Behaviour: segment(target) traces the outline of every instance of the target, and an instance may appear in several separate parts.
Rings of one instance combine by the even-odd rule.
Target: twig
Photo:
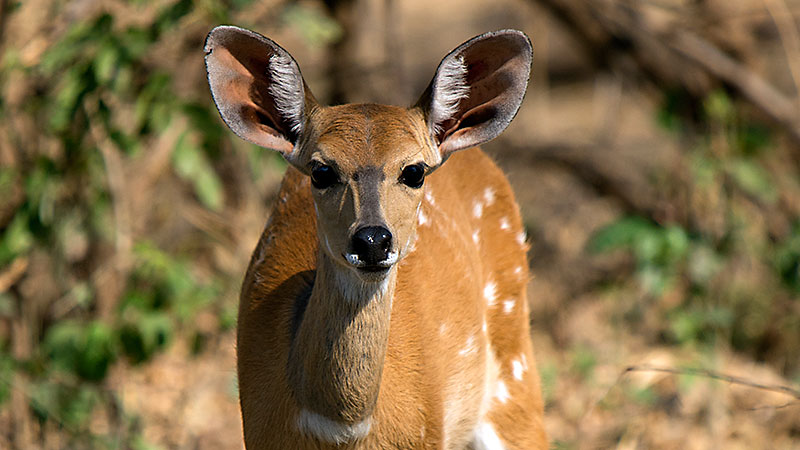
[[[800,390],[791,387],[780,385],[772,385],[755,382],[744,378],[722,374],[706,369],[698,369],[686,368],[682,369],[647,365],[634,365],[627,367],[622,371],[614,382],[605,390],[602,396],[590,406],[582,416],[579,423],[583,423],[586,417],[590,416],[599,404],[609,395],[612,390],[620,384],[625,376],[633,372],[658,372],[679,375],[688,375],[701,376],[726,382],[779,393],[792,396],[800,401]],[[780,409],[789,407],[800,404],[798,401],[791,401],[780,405],[772,406],[765,406],[754,408],[749,408],[746,410],[755,411],[761,409]],[[578,435],[582,434],[580,425],[578,429]]]
[[[115,269],[114,292],[109,296],[113,302],[113,297],[118,294],[127,277],[131,262],[131,257],[133,242],[131,227],[130,202],[127,185],[120,155],[110,142],[103,130],[100,129],[97,103],[101,100],[94,97],[87,99],[84,106],[87,112],[90,134],[101,154],[105,165],[109,188],[113,203],[113,211],[115,226],[115,252],[112,258],[112,265]],[[98,300],[98,312],[101,317],[106,317],[113,309],[113,304],[107,304]]]
[[[24,274],[27,269],[29,261],[28,258],[23,256],[18,258],[11,262],[7,269],[0,273],[0,293],[4,292],[16,283]]]
[[[786,4],[785,0],[763,0],[764,4],[777,28],[781,38],[789,67],[795,87],[796,103],[798,98],[800,98],[800,35],[791,12]]]
[[[694,95],[704,96],[712,85],[709,81],[716,80],[731,87],[778,126],[785,130],[795,143],[800,144],[800,115],[795,103],[758,75],[708,40],[679,25],[662,30],[652,30],[642,19],[643,15],[631,3],[597,2],[586,0],[535,0],[545,7],[571,31],[586,48],[588,56],[601,66],[617,67],[624,71],[634,70],[657,85],[673,85],[677,82]],[[636,61],[635,67],[629,64],[631,57]],[[800,154],[795,160],[800,165]]]
[[[794,406],[800,406],[800,401],[792,401],[777,405],[764,405],[745,409],[748,411],[755,411],[771,409],[771,410],[775,410],[788,408]]]
[[[800,401],[800,390],[788,386],[758,383],[745,378],[727,375],[706,369],[683,368],[683,369],[645,365],[636,365],[625,368],[620,377],[632,372],[657,372],[681,375],[689,375],[702,376],[734,384],[742,385],[758,389],[781,393],[792,396]]]
[[[757,74],[724,53],[709,42],[690,32],[684,31],[676,35],[672,44],[673,48],[716,77],[720,80],[736,89],[741,95],[789,133],[795,142],[800,143],[800,118],[795,104]]]
[[[7,19],[10,14],[10,10],[11,4],[10,0],[0,0],[0,49],[3,45],[4,32],[7,26]]]

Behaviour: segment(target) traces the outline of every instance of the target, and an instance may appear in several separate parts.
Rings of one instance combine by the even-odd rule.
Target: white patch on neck
[[[316,413],[303,409],[300,413],[297,420],[297,426],[300,432],[314,437],[325,442],[333,444],[346,444],[365,437],[369,433],[371,426],[371,418],[368,418],[358,423],[350,425],[334,421]]]
[[[437,73],[437,76],[433,86],[433,103],[431,109],[430,125],[432,134],[437,134],[442,131],[441,124],[455,115],[458,111],[458,106],[462,99],[467,98],[469,91],[469,87],[466,82],[467,68],[463,56],[458,56],[449,59],[442,64]]]
[[[272,82],[268,89],[274,100],[277,111],[290,123],[292,133],[300,133],[304,119],[304,104],[305,100],[302,79],[298,68],[289,56],[274,55],[270,57],[269,68]]]
[[[350,270],[334,270],[335,276],[335,282],[340,293],[344,297],[346,301],[353,303],[363,303],[375,298],[384,297],[388,291],[389,281],[392,275],[388,273],[383,279],[375,281],[364,281],[357,275]]]
[[[476,428],[474,432],[472,446],[476,450],[502,450],[505,448],[502,443],[498,435],[491,424],[487,422],[481,422]]]

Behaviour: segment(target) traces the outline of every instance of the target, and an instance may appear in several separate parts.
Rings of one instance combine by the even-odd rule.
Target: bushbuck
[[[205,59],[212,96],[226,125],[243,140],[280,152],[289,164],[268,222],[254,251],[242,287],[238,319],[237,366],[245,444],[248,449],[295,449],[320,448],[543,449],[547,445],[543,425],[543,405],[529,332],[527,245],[518,206],[505,175],[477,146],[498,136],[514,118],[525,94],[532,59],[531,42],[521,31],[503,30],[476,36],[445,56],[426,90],[411,108],[373,104],[320,105],[309,90],[293,57],[275,42],[252,31],[221,25],[210,32],[205,43]]]

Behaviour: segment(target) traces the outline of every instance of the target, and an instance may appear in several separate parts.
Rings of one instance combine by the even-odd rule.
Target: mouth
[[[385,259],[377,262],[368,262],[360,259],[358,255],[351,253],[347,253],[343,255],[345,260],[360,273],[372,275],[378,275],[387,273],[398,260],[398,251],[394,251],[389,253]]]
[[[385,266],[373,265],[371,266],[362,266],[357,268],[357,270],[368,273],[377,274],[377,273],[386,272],[390,269],[390,266]]]

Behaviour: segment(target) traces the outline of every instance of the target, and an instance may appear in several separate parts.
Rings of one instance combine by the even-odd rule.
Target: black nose
[[[354,254],[358,256],[359,260],[369,266],[376,265],[387,258],[391,247],[392,236],[388,229],[381,226],[366,226],[357,230],[353,236],[352,241],[352,249]]]

